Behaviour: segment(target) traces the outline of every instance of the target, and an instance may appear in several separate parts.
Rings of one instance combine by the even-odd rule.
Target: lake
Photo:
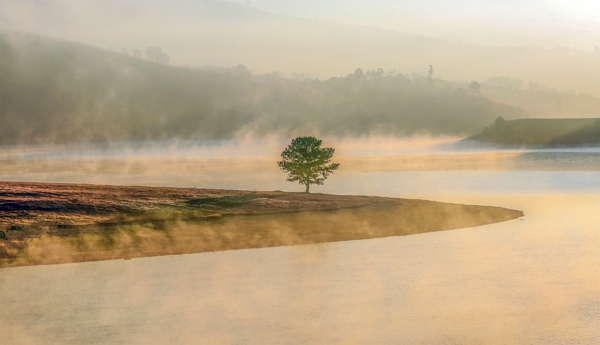
[[[342,167],[321,186],[314,186],[314,192],[393,196],[508,207],[525,211],[523,219],[479,227],[401,237],[311,245],[59,265],[0,269],[0,325],[4,344],[309,344],[320,343],[359,344],[519,344],[600,344],[600,157],[600,148],[516,150],[465,147],[450,141],[400,142],[366,139],[362,142],[336,142]],[[302,186],[287,183],[276,165],[277,155],[269,144],[235,145],[218,143],[183,151],[180,147],[78,147],[27,148],[0,152],[0,180],[159,185],[191,187],[302,191]]]

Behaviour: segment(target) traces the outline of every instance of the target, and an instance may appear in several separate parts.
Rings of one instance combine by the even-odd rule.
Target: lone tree
[[[282,160],[278,162],[278,166],[284,171],[288,173],[287,181],[293,182],[297,181],[301,184],[306,186],[306,193],[310,193],[308,188],[312,184],[323,185],[325,179],[339,167],[339,164],[330,162],[335,150],[332,148],[320,148],[322,141],[313,137],[309,136],[307,137],[298,137],[293,139],[291,143],[281,154]]]
[[[468,87],[470,90],[477,94],[478,94],[481,86],[476,80],[472,80],[469,84]]]

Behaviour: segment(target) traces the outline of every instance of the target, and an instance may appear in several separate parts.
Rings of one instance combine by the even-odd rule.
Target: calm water
[[[600,344],[600,149],[495,152],[457,149],[405,153],[383,157],[348,155],[341,160],[344,166],[315,192],[419,197],[453,202],[495,205],[524,210],[524,219],[480,227],[402,237],[291,247],[271,248],[77,264],[0,269],[0,325],[2,344],[309,344],[321,343],[360,344]],[[266,190],[302,190],[284,181],[271,159],[137,155],[125,158],[106,153],[95,156],[46,154],[34,157],[5,152],[0,170],[0,179],[239,188]]]
[[[340,142],[341,154],[334,160],[341,163],[341,168],[322,186],[313,186],[313,192],[399,196],[449,194],[571,192],[600,192],[600,147],[538,150],[495,150],[471,148],[452,142],[435,142],[429,145],[412,142],[379,142],[372,140],[358,140],[352,143]],[[285,146],[277,141],[253,142],[207,143],[184,146],[180,144],[107,145],[32,147],[0,151],[0,181],[32,181],[135,185],[298,191],[304,191],[303,187],[285,181],[285,175],[277,168],[278,150]],[[377,150],[386,155],[371,156]]]

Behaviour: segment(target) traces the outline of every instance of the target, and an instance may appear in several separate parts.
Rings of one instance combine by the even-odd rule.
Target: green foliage
[[[293,182],[297,181],[301,184],[306,186],[306,193],[309,193],[309,186],[312,184],[323,185],[326,178],[331,174],[339,167],[339,163],[330,163],[335,150],[332,148],[321,148],[322,141],[310,136],[294,138],[291,143],[281,154],[282,160],[278,162],[278,166],[284,171],[288,173],[287,181]]]
[[[6,233],[4,231],[0,230],[0,240],[6,240],[8,239]]]
[[[250,204],[253,201],[257,199],[272,199],[280,196],[276,196],[265,194],[250,194],[248,195],[222,196],[220,197],[206,197],[188,200],[184,202],[185,205],[197,208],[220,209],[227,208],[231,208],[243,206]]]
[[[521,146],[560,146],[595,145],[600,144],[600,119],[523,119],[507,121],[500,117],[495,120],[494,124],[484,130],[482,134],[470,137],[469,139],[484,142],[497,144]]]

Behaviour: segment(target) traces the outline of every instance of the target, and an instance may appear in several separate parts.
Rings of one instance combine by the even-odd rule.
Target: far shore
[[[112,186],[96,185],[15,182],[0,182],[0,267],[66,263],[217,251],[308,244],[398,236],[471,227],[512,220],[523,216],[523,212],[499,207],[455,204],[422,200],[363,196],[294,193],[277,191],[253,191],[187,188]]]

